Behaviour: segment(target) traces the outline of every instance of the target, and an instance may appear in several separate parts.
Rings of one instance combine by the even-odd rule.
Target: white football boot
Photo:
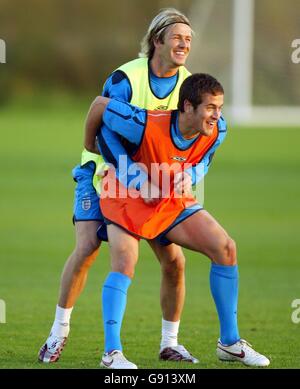
[[[41,348],[38,355],[38,360],[41,362],[46,363],[50,363],[57,362],[59,359],[67,340],[67,337],[57,337],[50,334],[47,340]]]
[[[133,363],[127,360],[123,354],[120,350],[113,350],[112,352],[108,353],[104,353],[102,359],[100,363],[100,367],[108,368],[109,369],[137,369],[137,366]]]
[[[254,350],[250,344],[244,339],[241,339],[232,345],[228,346],[224,346],[219,339],[217,346],[217,357],[222,361],[237,361],[242,363],[248,366],[257,367],[264,367],[270,365],[270,360],[266,357],[264,355],[260,354]]]

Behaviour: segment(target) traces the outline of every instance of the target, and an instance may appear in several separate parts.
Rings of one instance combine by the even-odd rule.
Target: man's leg
[[[238,285],[238,275],[235,242],[230,238],[226,232],[208,212],[202,210],[189,217],[172,229],[165,237],[171,241],[182,246],[204,254],[210,258],[212,262],[210,277],[210,282],[211,292],[215,302],[220,322],[220,341],[218,345],[218,355],[220,359],[225,359],[224,355],[229,355],[226,360],[237,360],[248,365],[255,366],[266,366],[270,363],[267,358],[256,352],[244,341],[240,339],[238,328],[237,319]]]
[[[39,360],[47,363],[52,362],[56,362],[59,358],[65,344],[70,328],[69,324],[73,307],[76,301],[85,285],[89,268],[94,261],[99,251],[100,241],[97,236],[97,230],[101,223],[102,217],[99,204],[99,198],[93,185],[93,178],[95,171],[95,163],[91,161],[83,165],[78,165],[72,170],[73,177],[77,184],[75,190],[73,219],[75,220],[76,242],[75,249],[68,259],[63,270],[61,280],[58,304],[56,308],[55,319],[49,336],[46,342],[39,351]]]
[[[63,270],[61,279],[59,299],[58,304],[56,308],[55,319],[50,332],[50,336],[42,347],[39,353],[39,360],[47,363],[56,362],[59,358],[69,333],[70,327],[70,319],[73,307],[76,301],[84,287],[86,282],[89,268],[95,260],[99,250],[100,241],[97,237],[97,230],[100,224],[98,221],[83,221],[75,223],[76,237],[76,245],[75,249],[68,259]]]
[[[237,303],[238,281],[236,254],[236,249],[233,241],[226,232],[208,212],[202,210],[189,217],[172,229],[166,236],[170,240],[190,249],[200,252],[206,255],[211,259],[212,263],[210,279],[211,290],[218,311],[221,327],[221,340],[229,344],[234,343],[240,339],[237,324]]]
[[[185,258],[181,248],[175,244],[171,244],[167,246],[163,246],[154,240],[153,241],[149,241],[149,243],[161,265],[161,274],[162,272],[160,295],[160,302],[164,320],[172,322],[177,322],[180,320],[185,298],[185,275],[184,271],[185,267]]]
[[[162,334],[160,348],[160,359],[164,360],[183,361],[195,363],[199,362],[196,358],[191,355],[182,345],[178,345],[178,335],[181,315],[184,303],[185,295],[185,258],[181,248],[174,244],[163,246],[159,244],[156,240],[148,241],[161,265],[161,270],[162,276],[161,283],[160,298],[163,317],[162,320]]]
[[[68,308],[73,307],[76,301],[84,287],[88,276],[88,270],[97,257],[99,251],[100,241],[97,237],[97,230],[100,225],[100,221],[79,221],[75,223],[76,237],[76,245],[75,249],[68,259],[64,267],[61,279],[60,291],[58,305],[61,307]]]
[[[104,283],[102,294],[102,304],[104,328],[105,347],[103,356],[100,365],[102,367],[117,369],[137,369],[136,365],[126,359],[122,352],[121,335],[121,328],[127,302],[127,291],[134,275],[134,271],[138,258],[138,243],[137,239],[130,235],[120,228],[110,223],[107,228],[110,249],[112,272],[109,273]]]

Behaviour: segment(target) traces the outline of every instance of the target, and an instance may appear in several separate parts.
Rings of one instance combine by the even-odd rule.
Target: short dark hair
[[[191,103],[195,110],[198,105],[202,103],[202,99],[203,95],[207,93],[214,95],[224,94],[224,89],[220,82],[210,75],[202,73],[195,73],[184,80],[182,84],[180,89],[179,94],[178,108],[180,112],[184,112],[184,101],[187,100]]]

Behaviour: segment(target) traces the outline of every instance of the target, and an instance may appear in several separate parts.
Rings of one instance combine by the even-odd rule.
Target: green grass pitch
[[[101,317],[101,286],[109,270],[109,254],[107,245],[103,244],[99,257],[91,269],[86,287],[73,312],[70,338],[59,362],[50,366],[37,363],[37,352],[48,335],[54,314],[62,268],[74,245],[73,227],[71,222],[74,184],[71,178],[71,169],[79,161],[83,136],[83,126],[88,104],[72,104],[62,106],[53,104],[48,107],[7,107],[0,110],[1,143],[0,162],[1,175],[0,298],[6,302],[6,324],[0,324],[0,368],[31,368],[50,369],[73,368],[98,368],[100,356],[103,350],[103,333]],[[226,140],[217,152],[205,183],[205,207],[227,230],[237,243],[240,275],[239,318],[240,335],[271,359],[270,368],[300,368],[300,325],[291,322],[291,302],[300,296],[299,246],[300,192],[300,128],[278,128],[274,129],[250,128],[246,129],[230,129]],[[146,244],[143,241],[134,280],[128,294],[128,304],[122,331],[123,345],[126,356],[141,368],[178,369],[177,363],[162,363],[158,361],[161,321],[159,301],[160,268]],[[199,365],[182,364],[179,368],[246,368],[239,364],[221,363],[216,359],[215,350],[218,333],[218,322],[208,283],[209,261],[201,255],[186,251],[186,301],[180,328],[180,342],[202,361]]]

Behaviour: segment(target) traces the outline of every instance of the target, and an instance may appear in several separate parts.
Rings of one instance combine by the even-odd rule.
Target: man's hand
[[[99,178],[100,179],[104,178],[108,173],[108,167],[105,163],[101,163],[98,167],[98,171],[97,169],[96,174]]]
[[[155,205],[159,203],[161,199],[161,193],[159,187],[152,183],[147,180],[148,181],[145,181],[140,190],[141,196],[146,204],[149,205]]]
[[[178,195],[183,196],[187,196],[191,194],[192,192],[192,180],[191,176],[187,173],[183,171],[176,174],[175,173],[174,180],[174,190]]]

